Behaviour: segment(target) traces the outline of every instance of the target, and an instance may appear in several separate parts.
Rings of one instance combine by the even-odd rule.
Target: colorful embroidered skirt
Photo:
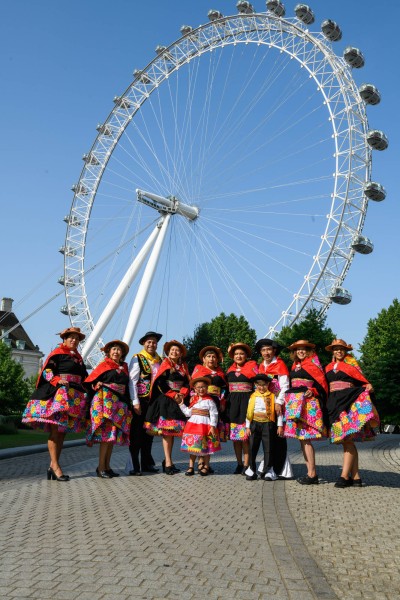
[[[95,395],[92,400],[90,412],[91,416],[91,421],[86,436],[88,444],[95,443],[107,442],[117,445],[129,445],[130,441],[130,428],[132,417],[131,413],[126,403],[122,402],[118,397],[111,389],[101,388]]]
[[[242,441],[240,442],[246,441],[249,439],[249,435],[247,434],[246,427],[246,423],[239,423],[241,424],[234,423],[230,423],[230,440],[233,441]]]
[[[360,394],[355,402],[351,405],[349,410],[340,413],[338,420],[331,424],[329,440],[333,443],[339,443],[346,439],[358,442],[368,441],[373,440],[376,434],[372,428],[379,426],[380,420],[376,409],[371,400],[369,393],[366,390]]]
[[[144,427],[149,435],[159,435],[177,437],[182,437],[183,431],[187,422],[183,420],[171,419],[166,419],[163,417],[161,415],[156,423],[146,422],[144,423]]]
[[[196,454],[201,456],[210,455],[222,449],[218,437],[209,434],[210,424],[201,424],[193,423],[189,421],[186,425],[183,433],[181,445],[181,450],[192,454]]]
[[[304,391],[300,392],[289,392],[286,396],[285,416],[286,420],[284,427],[284,436],[303,440],[320,439],[326,436],[326,429],[323,422],[323,416],[320,404],[318,399],[314,397],[308,398],[304,398]]]
[[[86,409],[87,398],[85,393],[71,387],[60,386],[52,398],[46,399],[31,399],[28,404],[23,414],[22,422],[30,424],[34,428],[38,427],[42,428],[46,431],[50,431],[50,425],[56,425],[59,431],[64,433],[71,432],[78,432],[83,431],[87,428]]]

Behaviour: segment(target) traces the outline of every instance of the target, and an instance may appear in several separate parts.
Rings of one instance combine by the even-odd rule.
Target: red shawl
[[[83,366],[83,361],[82,357],[76,350],[72,351],[63,344],[61,344],[51,352],[47,357],[38,376],[36,383],[36,390],[39,386],[39,383],[42,375],[46,368],[50,360],[53,356],[60,355],[69,355],[77,359],[81,366]],[[52,380],[60,379],[57,374]],[[57,385],[56,381],[53,385]]]
[[[285,375],[289,376],[289,372],[287,366],[281,358],[277,357],[276,362],[271,363],[265,367],[264,362],[259,365],[259,372],[269,375],[279,375],[277,376]]]
[[[127,375],[129,374],[127,362],[119,363],[115,362],[115,361],[108,357],[106,357],[91,373],[84,381],[88,383],[93,381],[100,377],[104,373],[111,370],[121,370]]]
[[[249,379],[252,379],[258,372],[258,366],[255,360],[248,360],[244,365],[240,367],[240,373],[242,374]],[[237,365],[235,362],[228,368],[227,373],[238,370],[237,369]]]
[[[226,382],[225,374],[219,366],[215,369],[209,369],[209,368],[199,364],[195,366],[195,367],[192,374],[192,378],[201,377],[208,377],[213,373],[214,373],[219,376]]]
[[[158,378],[167,370],[174,369],[182,373],[187,377],[188,381],[190,380],[190,376],[187,364],[188,363],[184,362],[179,365],[179,369],[176,369],[177,365],[168,359],[170,358],[165,358],[162,362],[151,385],[150,394],[151,395],[154,385]],[[185,396],[189,393],[189,388],[181,387],[180,393]],[[176,391],[172,390],[166,393],[167,397],[175,398],[176,394]]]
[[[195,404],[201,400],[212,400],[212,399],[209,395],[205,395],[201,397],[195,394],[196,395],[192,396],[189,406],[189,408],[192,408]]]
[[[326,372],[333,370],[335,364],[337,364],[337,370],[345,373],[351,377],[355,379],[360,381],[365,384],[369,384],[368,380],[364,376],[359,368],[346,363],[343,361],[334,361],[330,363],[326,368]]]
[[[321,387],[328,393],[328,387],[324,372],[321,365],[320,365],[318,357],[315,355],[310,357],[307,357],[300,362],[301,366],[314,380],[318,382]],[[292,371],[295,370],[296,365],[298,365],[298,362],[294,362],[292,366]]]

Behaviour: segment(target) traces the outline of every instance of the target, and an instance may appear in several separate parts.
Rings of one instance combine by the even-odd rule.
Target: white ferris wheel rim
[[[232,15],[202,25],[175,41],[156,57],[139,73],[121,96],[101,128],[88,154],[77,185],[68,220],[64,256],[64,279],[67,306],[72,325],[79,326],[87,336],[93,330],[94,324],[86,293],[84,264],[86,239],[91,212],[102,176],[110,158],[126,128],[152,92],[176,70],[205,53],[224,46],[250,43],[269,46],[287,54],[298,62],[316,82],[329,114],[335,148],[335,170],[331,206],[319,248],[299,290],[293,294],[293,299],[277,321],[270,326],[267,334],[271,335],[281,327],[296,322],[308,307],[317,306],[323,314],[331,304],[331,290],[342,284],[354,257],[354,249],[350,246],[354,237],[362,232],[368,201],[364,194],[364,184],[370,179],[371,161],[371,150],[366,141],[368,126],[365,105],[360,97],[349,66],[333,52],[331,44],[319,33],[310,33],[306,27],[295,18],[282,18],[269,13],[257,13],[250,15]],[[102,341],[100,340],[89,356],[89,362],[95,364],[99,358]]]

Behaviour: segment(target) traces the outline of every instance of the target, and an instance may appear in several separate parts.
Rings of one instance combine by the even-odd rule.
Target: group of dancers
[[[221,444],[232,440],[237,463],[233,474],[245,474],[247,482],[261,478],[269,480],[294,478],[287,450],[287,438],[297,438],[300,442],[308,472],[297,480],[301,485],[318,484],[313,441],[325,438],[343,445],[343,468],[335,487],[362,486],[355,442],[373,439],[379,418],[372,399],[373,390],[351,353],[352,346],[337,338],[325,349],[332,352],[332,361],[325,370],[321,366],[313,343],[307,340],[298,340],[289,346],[293,363],[290,371],[279,355],[283,348],[274,340],[260,339],[254,348],[260,356],[260,362],[252,360],[253,350],[247,343],[233,342],[226,351],[233,362],[226,373],[222,369],[223,351],[214,345],[205,346],[199,353],[199,362],[190,374],[186,360],[187,350],[181,342],[172,339],[163,345],[164,359],[156,353],[161,333],[149,331],[138,341],[142,349],[127,363],[129,346],[120,340],[112,340],[103,346],[104,358],[89,375],[78,351],[79,344],[85,337],[79,328],[71,327],[59,333],[62,342],[45,360],[34,392],[24,412],[23,422],[49,430],[48,447],[51,460],[46,477],[59,481],[69,481],[59,462],[66,432],[86,431],[87,445],[99,444],[99,461],[96,473],[99,478],[108,479],[119,476],[110,466],[113,445],[130,445],[129,474],[134,476],[159,471],[152,456],[152,437],[161,435],[164,454],[162,469],[167,476],[180,472],[171,459],[175,437],[181,438],[181,450],[189,454],[189,463],[185,475],[194,476],[196,459],[198,475],[206,476],[214,472],[209,458],[221,449]],[[260,444],[263,449],[263,457],[258,469],[256,462]]]

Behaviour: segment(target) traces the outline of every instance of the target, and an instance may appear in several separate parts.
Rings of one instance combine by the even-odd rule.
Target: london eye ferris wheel
[[[139,324],[143,330],[158,328],[178,338],[193,333],[194,327],[221,312],[243,314],[260,335],[271,334],[297,321],[312,307],[323,313],[334,303],[347,304],[352,296],[342,285],[356,253],[369,254],[374,246],[362,233],[369,200],[382,201],[386,194],[384,187],[371,179],[372,150],[384,150],[389,144],[384,132],[369,127],[366,107],[380,102],[380,93],[372,83],[356,83],[352,73],[364,65],[364,57],[360,49],[348,45],[340,57],[332,49],[343,35],[337,23],[325,20],[320,31],[314,31],[315,16],[309,5],[297,4],[291,18],[280,0],[269,0],[266,12],[257,12],[250,2],[237,2],[238,14],[226,16],[213,9],[208,14],[208,22],[198,27],[183,26],[178,40],[156,48],[156,56],[146,67],[134,71],[132,83],[114,99],[114,107],[97,129],[96,139],[83,158],[84,165],[74,191],[64,246],[64,274],[59,281],[65,287],[66,303],[62,310],[87,336],[82,354],[93,367],[100,360],[101,337],[123,338],[129,345]]]

